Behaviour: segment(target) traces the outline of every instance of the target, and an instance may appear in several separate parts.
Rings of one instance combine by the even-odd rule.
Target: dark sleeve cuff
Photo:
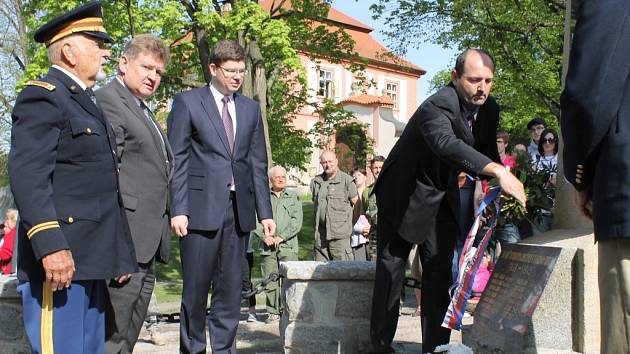
[[[70,248],[65,238],[57,221],[51,221],[38,224],[34,226],[27,232],[27,236],[30,242],[35,256],[38,260],[51,253],[61,250]]]

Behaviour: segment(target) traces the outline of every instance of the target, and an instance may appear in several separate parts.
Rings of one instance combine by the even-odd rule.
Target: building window
[[[391,98],[393,102],[393,106],[394,110],[398,110],[398,100],[397,102],[398,94],[398,83],[386,82],[385,84],[386,86],[384,92],[385,95],[390,97]]]
[[[325,70],[319,70],[318,85],[318,96],[328,98],[332,98],[334,94],[333,91],[332,72]]]

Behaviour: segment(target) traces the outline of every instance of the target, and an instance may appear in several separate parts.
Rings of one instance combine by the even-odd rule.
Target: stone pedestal
[[[558,269],[558,273],[563,271],[562,278],[571,274],[571,288],[568,288],[568,283],[564,281],[558,285],[554,285],[555,289],[550,289],[545,302],[541,299],[542,312],[547,314],[554,309],[563,308],[567,310],[572,309],[572,326],[574,330],[573,336],[574,350],[585,354],[600,353],[600,317],[598,275],[597,276],[598,262],[597,244],[595,244],[592,228],[576,229],[569,230],[565,229],[553,230],[544,234],[524,240],[523,243],[566,248],[574,248],[578,250],[580,257],[576,258],[571,265],[571,271],[565,268]],[[548,329],[553,328],[554,318],[548,315]],[[551,341],[552,332],[548,337]],[[568,303],[570,298],[572,306]]]
[[[280,324],[280,333],[284,342],[284,352],[288,354],[298,354],[343,353],[348,354],[369,352],[371,346],[369,332],[371,305],[375,271],[375,265],[371,262],[345,261],[319,262],[294,261],[295,262],[281,262],[280,271],[283,276],[284,311]]]
[[[521,241],[526,244],[558,247],[562,250],[531,319],[526,333],[523,338],[522,353],[539,353],[546,352],[595,354],[600,352],[600,336],[599,297],[597,279],[597,250],[591,230],[582,229],[580,230],[555,230]],[[464,344],[479,349],[485,343],[472,343],[470,328],[464,328],[462,334]],[[485,348],[483,352],[492,353],[513,353],[499,348]]]
[[[0,275],[0,351],[4,354],[26,354],[31,353],[30,346],[23,327],[22,310],[22,303],[20,294],[16,291],[17,283],[15,277]]]

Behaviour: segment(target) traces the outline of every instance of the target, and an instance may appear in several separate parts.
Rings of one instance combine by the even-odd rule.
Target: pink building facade
[[[363,73],[354,73],[346,69],[343,64],[335,64],[322,59],[311,59],[307,53],[301,53],[301,59],[307,74],[310,104],[317,104],[328,98],[352,112],[357,120],[368,125],[367,135],[374,140],[374,153],[380,155],[387,156],[408,120],[417,107],[418,95],[418,80],[427,72],[420,67],[392,54],[389,50],[371,36],[373,28],[331,7],[329,12],[327,25],[344,29],[355,41],[355,50],[368,62]],[[298,114],[293,125],[308,132],[320,118],[315,112],[314,108],[308,105]],[[321,150],[314,149],[306,174],[299,179],[303,181],[311,178],[322,171],[318,161]],[[359,85],[359,80],[362,75],[365,79],[364,83]],[[261,2],[262,7],[269,6],[269,2]]]

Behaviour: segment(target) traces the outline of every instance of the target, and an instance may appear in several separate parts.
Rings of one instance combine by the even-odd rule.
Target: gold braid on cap
[[[101,17],[89,17],[74,21],[68,24],[57,32],[58,33],[46,42],[47,47],[54,43],[62,38],[75,33],[88,31],[95,32],[100,32],[107,33],[103,25],[103,21]]]

